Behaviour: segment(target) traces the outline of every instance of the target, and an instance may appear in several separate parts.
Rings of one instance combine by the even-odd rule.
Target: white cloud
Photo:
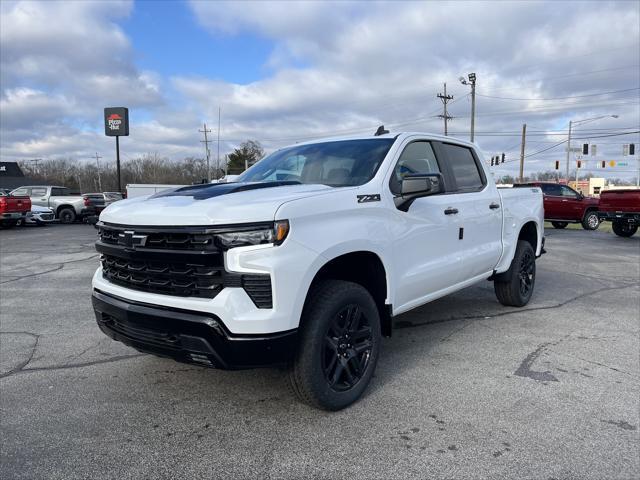
[[[128,156],[152,150],[170,156],[200,155],[204,151],[197,130],[204,120],[215,131],[218,107],[222,106],[223,152],[245,138],[257,138],[270,148],[320,135],[372,131],[381,123],[400,129],[441,131],[440,103],[436,96],[445,80],[455,100],[449,108],[454,117],[449,129],[466,137],[469,123],[469,89],[456,79],[472,70],[478,74],[478,93],[489,96],[538,99],[580,95],[639,87],[640,5],[633,2],[602,3],[588,2],[214,2],[193,1],[190,5],[200,25],[217,35],[238,36],[248,32],[268,39],[276,45],[266,63],[270,75],[245,85],[193,76],[190,71],[167,80],[150,71],[139,71],[133,59],[134,47],[115,22],[131,14],[130,2],[58,2],[2,4],[2,153],[11,156],[84,154],[104,145],[111,156],[111,142],[102,136],[100,112],[103,105],[124,104],[147,113],[131,127],[132,136],[126,140]],[[532,130],[564,129],[569,119],[618,113],[621,118],[591,124],[595,129],[639,124],[638,91],[608,95],[551,101],[498,99],[478,96],[476,129],[480,132],[503,132],[514,136],[481,136],[477,140],[490,155],[505,150],[516,156],[521,124],[527,122]],[[530,151],[541,149],[562,137],[531,134]],[[561,148],[531,159],[541,169],[549,168],[551,158],[562,157]],[[72,127],[66,135],[55,129],[61,122]],[[617,146],[605,147],[602,139],[602,155],[612,155]],[[605,142],[628,142],[632,137],[612,137]],[[40,124],[41,132],[34,137],[32,126]],[[62,112],[62,118],[50,112]]]

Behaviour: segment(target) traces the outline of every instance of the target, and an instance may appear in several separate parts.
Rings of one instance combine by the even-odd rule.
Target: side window
[[[68,189],[64,188],[55,188],[55,187],[51,189],[51,196],[64,196],[68,195]]]
[[[454,177],[458,186],[458,190],[463,191],[474,191],[482,189],[484,184],[477,165],[470,149],[466,147],[450,144],[442,144],[445,151]]]
[[[556,196],[560,196],[562,195],[561,186],[556,184],[549,184],[545,186],[547,190],[544,190],[545,195]]]
[[[29,189],[25,188],[20,188],[11,192],[11,195],[18,196],[29,196]]]
[[[401,190],[401,182],[405,175],[412,174],[440,173],[440,169],[430,142],[424,141],[415,141],[406,146],[399,158],[390,181],[390,188],[393,193],[399,194]]]
[[[31,196],[34,197],[39,197],[46,196],[46,188],[32,188],[31,192]]]
[[[576,192],[570,188],[566,186],[562,185],[561,187],[561,191],[560,195],[564,197],[567,197],[576,198],[577,196]]]

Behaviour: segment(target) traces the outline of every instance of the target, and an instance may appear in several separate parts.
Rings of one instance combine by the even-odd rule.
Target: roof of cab
[[[392,132],[380,135],[368,134],[363,134],[343,136],[339,136],[320,138],[294,144],[289,146],[322,143],[334,141],[358,140],[371,139],[389,139],[402,138],[402,139],[414,136],[417,136],[439,141],[456,143],[476,148],[478,148],[476,144],[470,142],[459,138],[426,132]]]

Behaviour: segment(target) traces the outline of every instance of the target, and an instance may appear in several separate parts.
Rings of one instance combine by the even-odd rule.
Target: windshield
[[[295,181],[305,184],[322,184],[337,187],[362,185],[370,180],[375,174],[395,139],[387,138],[346,140],[303,145],[286,148],[275,152],[259,162],[237,178],[236,182]]]

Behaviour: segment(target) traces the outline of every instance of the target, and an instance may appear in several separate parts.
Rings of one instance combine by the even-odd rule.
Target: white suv
[[[497,189],[473,144],[447,137],[418,133],[386,134],[316,141],[284,148],[261,160],[232,183],[189,186],[111,204],[100,216],[97,249],[103,256],[93,279],[93,302],[98,324],[105,334],[141,351],[208,366],[231,369],[283,364],[289,365],[292,388],[302,400],[318,407],[336,411],[358,399],[369,383],[379,357],[381,336],[392,335],[392,317],[483,280],[494,280],[496,296],[504,305],[523,306],[531,299],[535,280],[535,260],[543,251],[543,200],[539,188]]]

